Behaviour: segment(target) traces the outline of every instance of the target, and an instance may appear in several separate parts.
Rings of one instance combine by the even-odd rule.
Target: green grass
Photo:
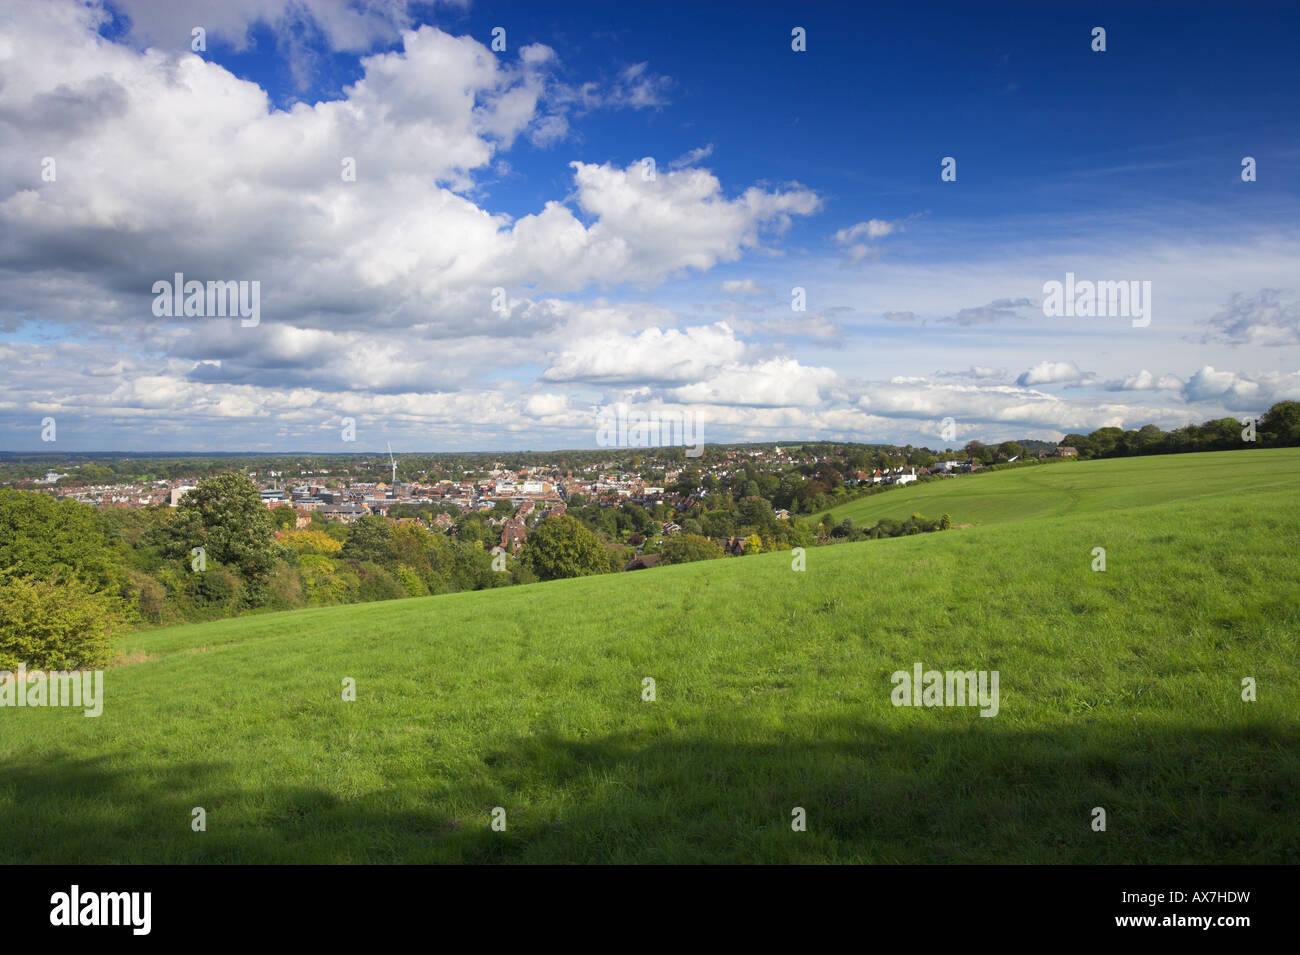
[[[1254,451],[1062,464],[891,491],[838,510],[855,518],[947,513],[969,529],[808,550],[805,573],[780,553],[490,591],[262,616],[134,634],[123,652],[145,660],[109,670],[102,718],[59,709],[0,709],[0,862],[1004,862],[1067,863],[1300,862],[1300,560],[1300,521],[1295,504],[1300,450]],[[918,661],[933,669],[998,669],[1001,713],[982,719],[974,708],[893,708],[889,675]],[[208,831],[189,830],[193,806],[208,810]],[[341,702],[342,678],[356,678],[359,701]],[[1108,831],[1090,830],[1092,807],[1107,809]],[[1258,680],[1258,702],[1241,701],[1244,676]],[[488,829],[494,806],[507,809],[507,831]],[[641,679],[657,680],[657,702],[641,702]],[[807,809],[807,832],[790,830],[794,806]],[[1107,572],[1090,571],[1096,546],[1107,548]]]
[[[1293,450],[1263,452],[1219,452],[1082,462],[1069,460],[1002,471],[953,476],[936,481],[895,488],[846,504],[832,510],[836,523],[850,517],[856,525],[871,526],[882,518],[904,519],[916,511],[934,519],[948,512],[956,523],[981,525],[1141,508],[1168,499],[1190,501],[1199,498],[1217,498],[1235,489],[1241,468],[1250,476],[1245,490],[1295,491],[1298,461]]]

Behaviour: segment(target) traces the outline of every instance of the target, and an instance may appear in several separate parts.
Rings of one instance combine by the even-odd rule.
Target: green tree
[[[759,531],[769,530],[775,523],[771,502],[760,497],[746,497],[740,501],[737,507],[738,521],[740,525],[754,528]]]
[[[347,539],[340,553],[342,559],[364,562],[386,563],[393,559],[393,524],[383,517],[375,515],[365,515],[357,519],[350,527]]]
[[[295,509],[291,506],[282,505],[270,510],[272,521],[276,530],[291,530],[295,529],[297,516]]]
[[[528,535],[521,557],[541,581],[606,573],[609,567],[609,559],[599,539],[579,521],[566,515],[546,518]]]
[[[1262,416],[1257,427],[1259,439],[1270,446],[1293,446],[1300,445],[1300,402],[1292,401],[1284,401],[1275,404]]]
[[[57,502],[44,494],[0,489],[0,570],[49,580],[62,568],[89,583],[92,590],[107,590],[116,586],[120,575],[103,524],[92,508],[71,500]]]
[[[707,537],[683,533],[675,535],[666,542],[661,552],[659,564],[667,565],[722,558],[724,554],[721,548]]]
[[[997,451],[997,456],[1009,459],[1015,457],[1023,456],[1024,452],[1023,447],[1019,444],[1013,441],[1005,441],[998,446]]]
[[[188,560],[194,547],[203,547],[209,562],[213,561],[232,567],[250,586],[246,591],[248,603],[256,603],[268,574],[274,564],[272,519],[253,484],[241,473],[230,471],[203,480],[180,501],[173,519],[164,531],[166,556]]]

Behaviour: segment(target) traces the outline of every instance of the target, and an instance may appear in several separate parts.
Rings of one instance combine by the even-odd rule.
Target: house
[[[310,526],[311,522],[311,512],[305,509],[295,508],[295,530],[301,530]]]
[[[728,556],[742,556],[744,553],[744,539],[739,537],[733,537],[725,539],[721,539],[717,541]]]
[[[1054,456],[1063,457],[1077,457],[1078,453],[1076,448],[1068,446],[1063,446],[1056,449]]]
[[[650,568],[655,566],[658,562],[661,554],[654,553],[636,556],[623,567],[623,572]]]
[[[508,552],[514,555],[523,545],[527,536],[526,528],[520,521],[511,519],[504,525],[501,533],[500,546]]]
[[[345,504],[331,505],[321,508],[319,512],[326,519],[338,520],[345,524],[352,525],[359,517],[367,515],[367,510],[362,504]]]

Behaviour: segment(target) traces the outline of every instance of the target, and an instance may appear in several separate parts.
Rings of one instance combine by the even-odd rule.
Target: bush
[[[306,605],[306,596],[303,580],[296,566],[280,565],[272,572],[268,586],[268,605],[277,610],[295,609]]]
[[[404,598],[408,595],[400,581],[377,563],[365,562],[359,565],[360,583],[358,598],[361,602],[379,601]]]
[[[231,568],[209,561],[205,571],[190,574],[188,590],[193,594],[196,605],[219,608],[234,612],[240,604],[242,596],[241,578]]]
[[[305,529],[281,534],[277,537],[278,543],[297,554],[320,554],[331,556],[338,554],[343,548],[343,544],[328,534],[319,530]]]
[[[109,663],[112,655],[111,639],[126,623],[125,607],[120,599],[91,589],[86,583],[68,575],[59,575],[48,582],[33,578],[0,575],[0,669],[13,671],[23,662],[31,669],[65,670],[102,668]]]
[[[308,600],[312,605],[329,605],[349,602],[355,575],[343,571],[333,561],[322,555],[305,555],[301,558],[300,569]]]
[[[417,597],[429,595],[429,589],[417,572],[408,566],[399,564],[394,571],[394,575],[401,585],[406,596]]]
[[[123,597],[133,603],[140,619],[144,622],[154,624],[162,623],[165,618],[167,609],[166,588],[157,579],[135,570],[128,570],[128,581],[123,587]]]

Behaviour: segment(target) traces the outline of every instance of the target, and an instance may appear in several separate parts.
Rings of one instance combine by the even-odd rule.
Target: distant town
[[[710,446],[701,458],[684,458],[680,448],[633,448],[617,450],[512,454],[489,463],[485,455],[351,455],[251,456],[229,455],[213,459],[95,455],[69,455],[61,467],[40,467],[47,455],[8,455],[0,467],[0,486],[36,491],[102,508],[175,507],[202,477],[218,470],[238,469],[254,483],[266,508],[293,508],[295,528],[306,528],[315,519],[351,524],[367,514],[420,522],[451,532],[460,513],[494,512],[487,520],[492,526],[523,525],[563,512],[570,503],[616,508],[628,503],[677,513],[707,504],[709,496],[752,481],[773,502],[776,519],[817,509],[817,498],[858,488],[904,485],[927,477],[968,473],[991,464],[1014,463],[1027,455],[1039,458],[1076,456],[1076,449],[1039,442],[1009,442],[992,448],[973,442],[961,451],[932,451],[923,448],[846,444]],[[793,474],[807,479],[798,483],[803,493],[780,494],[780,481]],[[503,546],[522,544],[522,526],[503,532]],[[107,459],[122,476],[107,481]],[[176,474],[171,477],[152,477],[159,470]]]

